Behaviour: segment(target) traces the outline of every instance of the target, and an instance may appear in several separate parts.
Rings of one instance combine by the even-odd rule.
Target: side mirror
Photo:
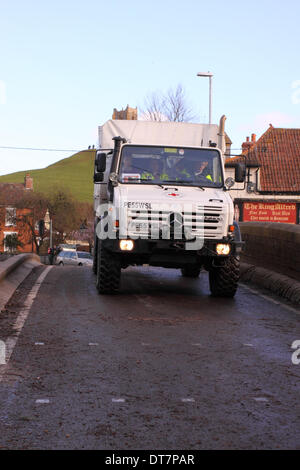
[[[225,184],[226,188],[229,189],[234,186],[235,182],[235,181],[232,177],[228,177],[227,179],[226,177]]]
[[[241,163],[237,163],[235,167],[235,181],[238,183],[243,183],[245,180],[246,173],[246,169],[245,164]]]
[[[112,184],[112,186],[117,186],[118,184],[118,174],[114,172],[113,172],[111,173],[110,174],[109,179]]]
[[[106,169],[106,159],[107,155],[104,153],[97,153],[96,160],[96,169],[98,173],[104,173]]]

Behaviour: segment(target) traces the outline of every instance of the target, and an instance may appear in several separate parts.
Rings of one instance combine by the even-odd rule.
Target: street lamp
[[[50,232],[50,248],[52,248],[52,219],[50,217],[49,210],[47,209],[46,213],[44,218],[45,226]]]
[[[213,74],[210,72],[201,72],[196,74],[198,75],[196,76],[205,77],[209,77],[209,124],[211,124],[212,118],[212,80]]]

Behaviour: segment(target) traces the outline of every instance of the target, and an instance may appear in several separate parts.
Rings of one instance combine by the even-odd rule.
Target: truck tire
[[[98,241],[97,258],[97,277],[96,286],[98,290],[99,294],[113,294],[118,290],[120,282],[121,267],[118,257],[109,252],[103,248],[101,243],[102,242]]]
[[[94,247],[93,264],[93,265],[92,269],[94,274],[97,274],[97,259],[98,251],[97,253],[98,247],[98,241],[97,237],[95,238]]]
[[[229,256],[228,258],[224,259],[222,265],[219,267],[212,267],[209,271],[209,282],[211,293],[214,297],[226,297],[231,298],[235,295],[238,285],[239,276],[240,272],[240,263],[239,259],[235,256]]]
[[[196,266],[188,266],[184,268],[181,268],[181,272],[183,277],[196,278],[199,276],[201,269],[200,267]]]

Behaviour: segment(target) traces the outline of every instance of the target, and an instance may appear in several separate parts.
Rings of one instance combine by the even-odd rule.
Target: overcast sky
[[[233,142],[233,148],[239,148],[246,135],[263,133],[271,122],[275,127],[300,127],[300,67],[299,58],[300,30],[299,26],[300,4],[297,0],[255,0],[250,2],[209,0],[152,0],[148,3],[137,0],[93,0],[11,1],[0,0],[0,146],[66,149],[82,149],[97,142],[97,126],[110,119],[114,108],[142,106],[146,95],[157,90],[167,91],[181,83],[186,91],[187,97],[202,123],[208,121],[208,79],[195,76],[201,71],[213,71],[213,122],[218,122],[222,114],[227,115],[226,130]],[[49,152],[0,149],[0,174],[29,169],[42,168],[75,152]]]

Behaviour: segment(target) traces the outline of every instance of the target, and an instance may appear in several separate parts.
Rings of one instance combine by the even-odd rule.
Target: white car
[[[59,266],[66,265],[90,266],[94,265],[93,264],[93,258],[90,253],[81,251],[69,250],[63,250],[57,255],[56,260],[56,264],[61,265]]]

